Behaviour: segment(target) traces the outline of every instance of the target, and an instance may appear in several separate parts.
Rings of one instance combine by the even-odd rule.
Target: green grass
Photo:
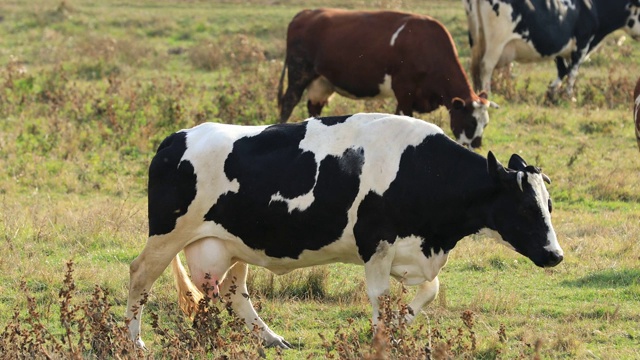
[[[3,173],[0,182],[0,329],[12,323],[14,309],[26,316],[30,308],[27,294],[32,297],[44,323],[56,335],[63,334],[59,293],[65,285],[66,261],[74,260],[75,300],[90,299],[97,284],[108,292],[113,320],[122,324],[128,284],[128,266],[146,243],[146,174],[149,161],[160,141],[171,132],[207,121],[247,124],[276,123],[276,90],[284,56],[286,27],[294,13],[305,7],[338,6],[347,8],[396,9],[432,15],[442,21],[453,35],[464,67],[469,68],[466,22],[459,0],[349,1],[269,1],[179,2],[142,0],[131,4],[109,1],[79,0],[62,2],[53,0],[34,3],[11,1],[0,4],[0,167]],[[640,155],[633,135],[631,90],[640,71],[640,44],[629,39],[618,45],[622,32],[611,34],[581,69],[574,100],[562,98],[553,104],[545,100],[546,85],[555,77],[553,62],[514,65],[511,74],[496,78],[492,99],[502,107],[492,112],[480,153],[492,150],[503,163],[515,152],[542,168],[553,180],[548,188],[554,201],[554,225],[567,259],[555,269],[542,269],[480,234],[461,241],[440,275],[441,294],[408,331],[419,348],[429,345],[436,354],[443,341],[452,344],[448,350],[463,358],[578,358],[631,359],[640,357],[640,266]],[[302,269],[279,277],[252,267],[249,288],[264,320],[297,349],[281,353],[267,348],[266,357],[292,359],[314,356],[347,356],[337,349],[368,349],[370,307],[364,291],[363,268],[336,264],[313,269]],[[175,290],[168,270],[154,286],[143,322],[143,335],[152,356],[170,356],[151,324],[151,312],[159,315],[159,325],[177,331],[188,322],[176,317]],[[325,111],[325,115],[372,111],[394,111],[394,100],[355,101],[335,96]],[[442,110],[418,116],[439,125],[450,134],[447,112]],[[292,122],[307,117],[302,103],[294,111]],[[460,315],[472,311],[473,327],[466,326]],[[408,301],[412,290],[405,295],[397,285],[393,294]],[[251,339],[238,341],[252,347]]]

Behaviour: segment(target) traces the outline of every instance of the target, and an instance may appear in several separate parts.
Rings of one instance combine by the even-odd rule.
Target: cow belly
[[[220,248],[223,247],[226,252],[226,257],[235,261],[241,261],[253,265],[265,268],[279,275],[285,274],[293,270],[300,268],[339,262],[355,264],[364,264],[358,255],[353,238],[345,238],[334,242],[318,250],[305,250],[300,254],[298,258],[291,258],[287,257],[281,258],[273,257],[266,255],[264,250],[259,250],[253,249],[245,244],[241,239],[231,236],[227,233],[220,233],[221,238],[209,236],[200,239],[190,244],[189,247],[191,252],[196,253],[201,250]],[[202,264],[200,266],[207,268],[207,265]]]
[[[434,280],[442,267],[446,264],[449,255],[440,250],[437,252],[432,249],[430,257],[425,256],[422,249],[422,239],[418,237],[413,236],[407,238],[397,239],[394,244],[395,250],[395,254],[391,270],[391,275],[398,279],[403,281],[406,285],[411,286]]]
[[[575,38],[572,38],[566,45],[557,52],[546,56],[544,56],[539,53],[531,42],[520,39],[516,39],[509,42],[505,47],[499,62],[498,66],[505,66],[514,61],[523,63],[540,61],[540,59],[547,58],[553,58],[557,56],[564,57],[568,57],[576,48]]]
[[[364,96],[352,93],[339,86],[339,84],[333,84],[328,78],[321,76],[314,80],[308,88],[308,98],[313,103],[323,103],[329,100],[332,93],[336,92],[342,96],[352,99],[377,99],[393,97],[394,93],[391,86],[392,82],[392,78],[390,75],[386,74],[383,79],[382,83],[378,84],[378,91],[376,95],[372,96]]]

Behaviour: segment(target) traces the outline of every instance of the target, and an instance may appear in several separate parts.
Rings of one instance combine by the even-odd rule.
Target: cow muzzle
[[[564,257],[562,253],[560,252],[552,251],[554,252],[549,252],[545,259],[541,261],[534,261],[535,264],[540,267],[547,268],[554,267],[561,263],[563,261]]]
[[[471,142],[470,146],[474,149],[480,148],[482,144],[482,137],[475,137]]]

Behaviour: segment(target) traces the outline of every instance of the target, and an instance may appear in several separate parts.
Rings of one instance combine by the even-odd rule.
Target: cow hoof
[[[268,347],[276,347],[284,349],[293,349],[292,345],[285,340],[281,337],[275,339],[265,345]]]
[[[145,344],[139,337],[135,342],[137,348],[141,349],[146,351],[147,349]]]

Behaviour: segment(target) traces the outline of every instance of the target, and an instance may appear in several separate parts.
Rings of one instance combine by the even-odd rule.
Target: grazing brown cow
[[[634,92],[634,98],[635,104],[634,108],[635,128],[635,132],[638,145],[640,151],[640,78],[639,78],[636,85]]]
[[[318,116],[334,92],[353,99],[360,99],[395,96],[397,103],[396,113],[411,116],[413,112],[428,113],[443,105],[449,110],[452,130],[457,141],[465,146],[480,147],[483,130],[489,120],[487,108],[495,103],[488,102],[486,92],[475,94],[458,59],[456,48],[450,34],[442,24],[431,17],[399,12],[383,11],[354,11],[333,9],[301,10],[288,26],[285,64],[281,75],[278,92],[278,101],[281,122],[286,122],[306,89],[308,99],[307,106],[310,116]],[[283,96],[283,80],[288,71],[288,87]]]

